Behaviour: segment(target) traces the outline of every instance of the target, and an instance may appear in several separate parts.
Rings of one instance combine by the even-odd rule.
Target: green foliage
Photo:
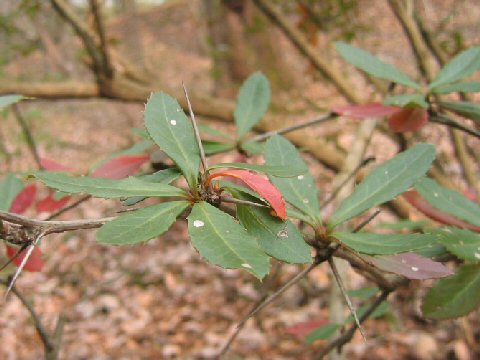
[[[435,146],[428,144],[417,144],[408,150],[397,155],[376,168],[368,175],[349,197],[342,202],[328,221],[331,228],[359,214],[372,207],[388,201],[406,190],[425,174],[430,167],[435,155]]]
[[[209,167],[209,170],[213,169],[224,168],[234,168],[239,169],[250,170],[261,173],[285,178],[292,177],[304,174],[307,169],[298,164],[290,164],[289,166],[279,165],[260,165],[244,163],[220,163]]]
[[[85,176],[77,177],[69,176],[63,173],[55,172],[37,172],[33,175],[48,186],[66,193],[74,194],[79,193],[85,193],[96,197],[107,198],[115,198],[137,196],[166,197],[185,197],[186,195],[184,191],[178,188],[165,184],[154,183],[142,180],[132,177],[120,180],[115,180],[100,178],[93,178]]]
[[[177,101],[169,95],[160,92],[152,94],[146,105],[144,116],[145,121],[145,125],[151,137],[155,142],[177,165],[181,170],[191,188],[196,188],[200,164],[200,155],[192,124],[181,108]]]
[[[459,80],[464,79],[480,69],[480,45],[475,47],[472,47],[462,52],[451,60],[448,64],[446,64],[429,85],[429,90],[434,89],[447,84],[451,84]]]
[[[17,195],[23,188],[23,183],[17,177],[12,174],[8,174],[0,183],[0,210],[4,211],[8,211],[13,201]]]
[[[429,247],[436,243],[436,240],[434,236],[426,234],[378,234],[362,232],[358,233],[336,232],[331,235],[340,240],[342,243],[359,252],[374,255],[382,255],[395,254],[405,252],[409,252]]]
[[[295,147],[286,139],[278,135],[274,135],[267,142],[265,156],[267,165],[290,167],[294,165],[303,169],[301,174],[295,177],[286,178],[282,178],[272,175],[269,176],[271,182],[279,189],[286,200],[312,219],[308,222],[321,223],[320,208],[318,198],[318,192],[315,181],[308,171],[308,168]]]
[[[480,206],[476,203],[469,200],[459,193],[455,191],[446,188],[438,184],[435,180],[428,178],[424,178],[415,184],[415,189],[419,192],[421,196],[427,200],[429,204],[438,209],[455,216],[477,226],[480,226]]]
[[[424,299],[422,307],[423,313],[426,317],[437,319],[447,319],[454,318],[466,315],[477,308],[480,303],[480,264],[461,265],[454,276],[438,281],[429,291]]]
[[[450,110],[460,115],[464,116],[473,120],[480,121],[480,105],[475,103],[464,101],[458,101],[454,102],[448,101],[439,101],[438,104],[442,107],[446,109]]]
[[[311,262],[311,255],[310,248],[305,242],[301,234],[294,224],[289,221],[284,222],[271,216],[270,210],[262,208],[247,206],[237,206],[237,212],[238,218],[249,234],[256,238],[261,248],[269,255],[279,260],[289,263],[306,263]]]
[[[194,205],[190,215],[188,217],[188,227],[190,236],[193,244],[200,254],[203,257],[208,261],[224,268],[241,268],[248,271],[261,280],[269,271],[269,258],[260,247],[256,239],[252,236],[230,216],[220,210],[205,202],[201,202]]]
[[[25,98],[24,96],[20,95],[3,95],[5,96],[0,96],[0,110],[2,110],[2,109],[18,102]]]
[[[341,325],[331,323],[333,324],[327,324],[323,326],[317,328],[307,335],[305,339],[308,344],[311,344],[318,340],[325,340],[329,338],[335,334],[337,330],[341,327]]]
[[[168,230],[171,225],[175,222],[177,217],[189,206],[188,202],[182,201],[173,201],[151,206],[140,209],[133,212],[126,213],[111,221],[102,226],[97,233],[97,241],[104,244],[121,245],[134,244],[146,241],[158,236]]]
[[[418,107],[427,108],[428,104],[425,100],[424,95],[416,93],[414,94],[408,94],[391,96],[387,96],[383,103],[386,105],[394,105],[402,107]]]
[[[463,82],[451,84],[448,84],[443,86],[435,87],[432,91],[433,93],[440,94],[445,94],[457,92],[469,93],[473,93],[480,92],[480,82],[472,81],[470,82]]]
[[[260,72],[256,72],[247,79],[242,86],[238,95],[234,116],[235,121],[239,138],[241,138],[259,122],[267,110],[270,102],[270,89],[268,79]]]
[[[357,48],[342,42],[336,42],[336,49],[343,58],[348,62],[358,68],[375,77],[410,87],[420,90],[421,86],[414,81],[408,76],[392,65],[384,62],[368,52]]]
[[[441,229],[435,232],[438,241],[449,251],[459,258],[467,261],[480,262],[480,234],[475,233],[468,230],[453,228],[447,228]]]

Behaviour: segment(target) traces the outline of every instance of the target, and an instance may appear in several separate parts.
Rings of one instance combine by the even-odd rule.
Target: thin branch
[[[24,216],[3,211],[0,211],[0,219],[11,223],[29,227],[37,227],[45,229],[46,233],[44,235],[55,233],[84,229],[90,229],[99,228],[107,222],[116,218],[114,217],[95,219],[65,221],[51,221],[31,219]]]
[[[352,232],[352,233],[356,233],[360,231],[362,229],[376,217],[381,211],[380,209],[376,209],[375,212],[366,219],[355,228]]]
[[[324,358],[328,353],[334,349],[342,346],[351,340],[357,328],[357,324],[353,324],[350,329],[329,343],[315,358],[315,360],[319,360]],[[381,294],[370,306],[365,313],[362,314],[359,319],[360,324],[364,322],[387,298],[391,290],[384,290]]]
[[[46,218],[45,221],[50,221],[54,219],[68,211],[74,208],[75,208],[82,203],[88,200],[93,197],[90,195],[85,195],[71,204],[64,207],[53,213]]]
[[[182,81],[182,84],[185,96],[187,102],[190,115],[194,130],[195,134],[200,153],[200,155],[204,171],[206,172],[208,168],[208,165],[201,139],[200,133],[196,122],[194,112],[193,112],[191,103],[189,99],[188,93],[184,83]]]
[[[322,123],[336,118],[339,116],[335,113],[331,112],[322,116],[316,117],[312,119],[299,124],[292,125],[281,129],[271,131],[255,136],[247,141],[252,141],[259,142],[264,140],[276,134],[280,135],[288,133],[297,130]]]
[[[216,358],[219,358],[227,352],[234,340],[242,330],[248,320],[278,298],[282,294],[292,286],[311,272],[315,268],[330,257],[336,249],[336,247],[327,249],[326,253],[321,256],[317,254],[312,264],[293,277],[271,295],[263,299],[254,306],[251,311],[248,312],[237,325],[234,332],[229,337],[220,350]]]
[[[269,208],[269,206],[264,204],[254,202],[245,200],[238,199],[231,197],[226,196],[222,196],[221,199],[221,201],[229,203],[233,203],[237,204],[254,206],[258,207]]]
[[[91,11],[93,15],[95,27],[97,33],[100,40],[100,48],[102,56],[102,67],[103,71],[108,78],[111,78],[113,74],[113,69],[108,49],[106,37],[106,33],[102,18],[101,10],[97,0],[90,0],[90,5]]]
[[[341,190],[352,178],[356,176],[359,171],[370,162],[375,160],[375,157],[368,157],[361,162],[357,166],[339,185],[331,194],[320,206],[320,208],[324,208],[327,205],[334,200]]]
[[[41,339],[45,349],[45,353],[48,353],[55,349],[55,345],[52,341],[49,334],[43,325],[38,315],[32,305],[14,285],[11,288],[12,293],[20,300],[22,304],[28,311],[34,323],[36,329]],[[8,286],[11,281],[0,280],[0,282],[6,286]]]
[[[29,148],[37,165],[40,170],[44,169],[41,163],[39,154],[37,146],[32,134],[17,104],[14,104],[12,107],[14,115],[18,122],[24,134]]]
[[[442,114],[440,114],[435,112],[430,115],[429,120],[429,121],[448,126],[462,131],[474,136],[478,138],[480,138],[480,132],[474,129],[467,127],[462,124],[457,122],[450,118]]]
[[[33,242],[27,247],[27,251],[20,264],[11,278],[5,294],[6,299],[8,295],[11,290],[15,284],[16,280],[26,265],[35,247],[41,239],[46,233],[47,232],[43,231],[38,234]]]
[[[334,259],[330,258],[329,257],[328,262],[331,268],[333,274],[338,286],[351,313],[354,318],[355,322],[361,333],[365,341],[366,341],[366,336],[362,328],[355,309],[354,308],[352,303],[348,295],[342,279],[340,274],[335,263]]]

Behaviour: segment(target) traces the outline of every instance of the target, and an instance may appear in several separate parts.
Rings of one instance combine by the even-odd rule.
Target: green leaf
[[[219,130],[203,124],[199,124],[198,126],[200,131],[209,135],[227,140],[232,141],[234,140],[230,135]]]
[[[0,110],[1,110],[6,107],[16,103],[20,101],[25,98],[24,96],[20,95],[3,95],[5,96],[0,96]]]
[[[185,197],[186,193],[180,189],[169,185],[147,182],[134,177],[119,180],[115,180],[102,178],[93,178],[84,176],[76,177],[69,176],[63,173],[57,172],[37,172],[33,175],[48,186],[64,192],[72,194],[79,193],[86,193],[96,197],[107,198],[114,198],[136,196],[169,197]]]
[[[435,232],[438,241],[446,247],[448,251],[449,251],[458,257],[465,260],[470,261],[480,262],[480,234],[479,234],[466,230],[450,227],[441,229]]]
[[[445,85],[438,87],[434,88],[431,92],[438,94],[446,94],[455,92],[472,93],[480,92],[480,82],[472,81],[470,82],[464,82]]]
[[[154,172],[156,173],[140,176],[138,177],[140,180],[149,182],[158,183],[169,184],[176,179],[181,175],[180,171],[176,168],[171,168]],[[130,197],[121,201],[124,206],[131,206],[136,204],[142,201],[147,197],[139,196],[134,197]]]
[[[473,120],[480,121],[480,105],[475,103],[463,101],[452,102],[448,101],[439,101],[438,103],[441,107],[445,108],[465,117],[469,118]]]
[[[332,236],[336,238],[349,247],[359,252],[374,255],[386,255],[412,251],[430,247],[434,245],[437,241],[434,236],[425,234],[382,234],[366,233],[362,232],[358,233],[336,232]]]
[[[209,170],[213,169],[224,168],[232,168],[250,170],[260,173],[262,173],[279,177],[292,177],[300,175],[305,173],[305,168],[299,164],[289,164],[289,166],[259,165],[255,164],[239,163],[221,163],[210,167]]]
[[[237,98],[236,107],[234,113],[234,118],[237,128],[239,138],[241,138],[251,129],[257,124],[267,111],[270,100],[270,89],[268,79],[260,72],[254,72],[244,83],[241,88]]]
[[[422,309],[425,316],[429,318],[438,319],[449,319],[463,316],[478,308],[480,301],[480,264],[474,264],[460,266],[454,276],[438,281],[429,291],[423,301]]]
[[[191,188],[196,188],[199,171],[200,161],[200,157],[199,150],[191,121],[187,117],[176,100],[172,97],[162,92],[158,93],[153,93],[147,103],[144,115],[145,125],[150,135],[155,142],[177,165],[181,170]]]
[[[240,147],[245,151],[252,154],[257,155],[263,154],[265,150],[265,143],[263,142],[249,141],[245,141],[240,144]]]
[[[16,177],[12,174],[9,173],[0,183],[0,210],[5,211],[9,211],[10,208],[13,201],[18,194],[22,190],[24,186],[22,182]]]
[[[462,52],[456,56],[448,63],[444,66],[433,81],[429,85],[429,89],[433,89],[442,85],[449,84],[469,76],[480,69],[480,46],[476,46]]]
[[[294,224],[289,221],[284,222],[270,215],[270,210],[251,206],[237,206],[237,215],[242,225],[246,228],[248,233],[256,238],[261,248],[269,255],[287,263],[308,263],[312,261],[310,248],[305,242],[301,234]]]
[[[376,168],[356,187],[355,191],[340,204],[330,219],[329,224],[333,227],[359,214],[372,207],[388,201],[405,191],[410,187],[421,177],[426,173],[435,157],[435,147],[430,144],[417,144],[408,150],[397,155]]]
[[[389,304],[386,300],[377,307],[369,317],[369,319],[375,319],[383,316],[389,309]],[[357,316],[360,318],[367,312],[371,305],[367,304],[366,304],[357,309]],[[353,322],[354,320],[353,316],[351,315],[347,318],[346,322]]]
[[[348,296],[353,298],[354,297],[362,299],[367,299],[377,294],[380,290],[378,287],[369,287],[367,288],[363,288],[355,290],[351,290],[347,292]]]
[[[415,107],[428,108],[428,104],[425,100],[424,95],[416,93],[417,94],[405,94],[401,95],[387,96],[383,103],[386,105],[393,105],[403,107]]]
[[[312,344],[314,342],[318,340],[325,340],[331,337],[341,326],[341,325],[331,323],[333,324],[328,324],[320,327],[314,330],[310,333],[307,335],[305,339],[308,344]]]
[[[339,53],[346,61],[369,74],[378,78],[400,84],[420,90],[421,90],[421,86],[415,82],[408,76],[392,65],[388,64],[366,51],[357,48],[342,42],[336,42],[336,49]]]
[[[287,217],[297,219],[309,224],[313,227],[315,227],[316,224],[314,222],[310,217],[304,214],[304,213],[293,208],[288,208],[287,206]]]
[[[177,218],[189,205],[187,201],[173,201],[151,206],[140,209],[133,212],[126,213],[111,221],[102,226],[97,233],[96,237],[98,242],[106,244],[121,245],[134,244],[146,241],[158,236],[167,231]]]
[[[133,127],[135,128],[131,128],[131,131],[138,136],[148,141],[152,141],[152,139],[149,134],[147,130],[144,128],[139,128]]]
[[[320,208],[318,198],[318,192],[315,181],[308,171],[308,167],[303,160],[294,145],[280,135],[273,135],[267,142],[265,156],[267,165],[272,166],[282,166],[287,167],[294,164],[303,170],[301,175],[289,178],[281,178],[274,176],[269,177],[272,183],[277,187],[288,202],[309,216],[317,222],[321,224]]]
[[[476,226],[480,226],[480,205],[469,200],[458,192],[448,189],[438,184],[435,180],[428,178],[424,178],[415,184],[415,189],[419,192],[421,196],[427,200],[429,204],[438,209],[468,222]]]
[[[405,229],[408,230],[415,230],[423,228],[424,226],[428,224],[428,221],[424,220],[419,221],[403,220],[398,220],[398,221],[390,223],[391,222],[383,222],[376,225],[375,227],[380,229],[401,230]]]
[[[246,230],[227,214],[209,204],[204,202],[200,202],[195,204],[188,218],[188,226],[189,232],[193,245],[205,259],[214,264],[226,268],[241,268],[248,271],[261,280],[269,271],[269,258],[260,248],[255,238],[248,234]]]
[[[215,141],[207,140],[202,140],[202,144],[204,148],[206,156],[207,155],[211,155],[224,152],[231,150],[235,148],[235,144],[231,143],[224,143]]]

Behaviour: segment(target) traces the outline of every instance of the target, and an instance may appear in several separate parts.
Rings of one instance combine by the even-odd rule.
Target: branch
[[[347,331],[328,344],[325,349],[320,352],[315,359],[322,359],[331,351],[336,348],[342,347],[345,344],[351,340],[357,328],[357,324],[353,324],[348,331]],[[390,292],[389,290],[384,290],[378,298],[371,305],[365,313],[360,316],[359,321],[360,324],[364,322],[387,298]]]
[[[43,99],[53,99],[57,100],[62,99],[80,99],[97,98],[101,96],[98,84],[91,82],[65,81],[66,82],[43,82],[39,83],[33,82],[25,82],[3,81],[0,84],[0,94],[21,94],[28,97]]]
[[[40,170],[44,169],[41,163],[39,154],[37,146],[32,134],[17,104],[13,104],[12,108],[15,116],[24,134],[29,148],[37,165]]]
[[[467,127],[462,124],[457,122],[450,118],[444,115],[434,112],[436,113],[432,113],[429,119],[432,123],[433,122],[451,127],[462,131],[478,138],[480,138],[480,132],[474,129]]]
[[[95,27],[98,36],[100,40],[100,50],[102,59],[101,68],[103,73],[110,79],[113,75],[113,69],[107,45],[106,35],[105,28],[102,19],[101,10],[97,0],[90,0],[90,5],[91,11],[93,15]]]
[[[330,79],[339,92],[350,101],[356,103],[361,103],[362,101],[361,97],[353,90],[353,86],[343,76],[338,70],[331,65],[331,61],[321,56],[319,52],[309,44],[307,40],[303,34],[288,22],[284,15],[272,4],[270,0],[254,0],[254,2],[257,6],[271,21],[277,25],[290,40],[300,52],[306,56],[310,60],[317,70]]]

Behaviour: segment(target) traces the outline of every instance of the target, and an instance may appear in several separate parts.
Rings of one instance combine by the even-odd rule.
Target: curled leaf
[[[418,131],[420,129],[427,123],[428,119],[428,113],[426,109],[416,107],[414,108],[404,108],[396,112],[389,117],[388,122],[390,127],[393,131],[398,133]]]
[[[244,183],[263,197],[271,206],[275,212],[276,216],[283,220],[287,219],[285,201],[280,192],[270,181],[260,175],[247,170],[233,169],[229,169],[221,172],[210,175],[207,181],[208,184],[213,178],[220,177],[229,177],[241,180]]]

